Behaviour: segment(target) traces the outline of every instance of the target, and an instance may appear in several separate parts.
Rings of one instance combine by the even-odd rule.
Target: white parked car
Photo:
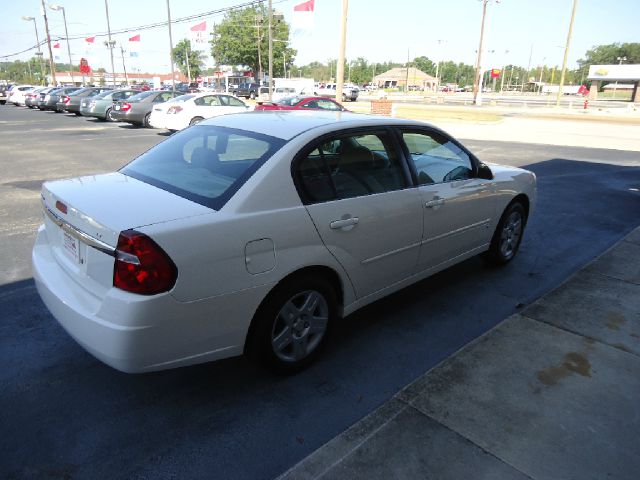
[[[17,106],[25,106],[26,94],[39,87],[31,85],[14,85],[10,91],[10,94],[6,101],[12,103]]]
[[[183,95],[164,103],[154,106],[149,121],[150,127],[177,131],[198,123],[205,119],[224,114],[244,112],[251,109],[243,102],[232,95],[204,92]]]
[[[168,138],[116,172],[44,183],[42,193],[44,224],[39,228],[32,256],[35,284],[48,309],[76,341],[102,361],[124,372],[142,372],[188,365],[246,353],[280,370],[295,371],[307,365],[319,353],[332,323],[368,304],[481,252],[494,263],[505,264],[515,257],[536,198],[536,175],[520,168],[484,164],[458,142],[439,129],[420,122],[339,112],[277,112],[218,116]]]

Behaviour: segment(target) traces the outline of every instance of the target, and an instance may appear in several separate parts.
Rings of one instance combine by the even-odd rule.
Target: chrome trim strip
[[[364,265],[384,258],[416,247],[419,247],[422,243],[418,242],[395,250],[366,259],[360,263]]]
[[[51,220],[65,232],[86,244],[108,255],[116,257],[121,252],[117,252],[115,248],[103,242],[96,239],[74,227],[52,212],[46,204],[43,203],[44,211]]]
[[[454,235],[465,232],[465,231],[484,226],[488,227],[490,223],[490,219],[486,219],[479,222],[469,225],[460,228],[453,231],[442,234],[431,238],[425,239],[421,242],[422,245]]]

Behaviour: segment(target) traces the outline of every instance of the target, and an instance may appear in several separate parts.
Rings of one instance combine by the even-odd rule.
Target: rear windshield
[[[175,134],[151,149],[120,170],[124,174],[208,207],[219,210],[251,176],[262,165],[286,142],[281,139],[246,131],[215,126],[196,125]]]
[[[131,103],[137,102],[142,100],[152,95],[158,94],[158,92],[149,90],[151,91],[145,91],[134,95],[128,98],[127,101]]]
[[[69,94],[69,96],[73,96],[82,94],[88,91],[90,91],[93,89],[90,87],[86,87],[88,88],[81,88]]]

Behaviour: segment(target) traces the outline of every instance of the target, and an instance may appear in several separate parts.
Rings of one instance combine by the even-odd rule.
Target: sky
[[[426,56],[435,61],[444,59],[474,65],[479,42],[482,7],[481,0],[349,0],[346,55],[348,60],[363,57],[372,62],[406,62],[408,57]],[[492,0],[488,4],[483,67],[498,68],[507,64],[533,67],[541,64],[561,66],[574,0]],[[124,55],[128,70],[155,73],[169,72],[169,42],[167,26],[149,30],[136,30],[138,26],[167,21],[166,0],[108,0],[111,30],[130,28],[131,32],[112,36],[116,41],[116,70],[121,71],[122,61],[119,49],[131,50],[128,38],[140,32],[139,56],[132,59],[127,51]],[[593,46],[618,42],[640,42],[640,0],[579,0],[569,56],[569,68],[575,68],[578,60]],[[338,57],[338,53],[342,0],[315,0],[313,30],[291,37],[291,47],[297,49],[296,66],[316,61],[325,62]],[[35,50],[7,58],[2,57],[33,47],[36,43],[33,22],[21,20],[22,16],[35,16],[40,39],[46,38],[40,0],[22,0],[2,3],[3,20],[0,24],[0,60],[26,60]],[[58,0],[59,4],[65,7],[70,37],[106,33],[107,27],[104,0]],[[169,0],[172,19],[194,15],[243,4],[248,0]],[[77,64],[80,57],[87,57],[92,68],[110,69],[108,50],[102,43],[107,37],[99,37],[90,50],[83,39],[71,41],[72,59]],[[174,44],[188,35],[188,28],[206,19],[208,30],[223,18],[222,14],[200,17],[172,27]],[[47,9],[52,39],[64,37],[63,12]],[[304,0],[273,0],[273,6],[291,23],[294,6]],[[67,62],[66,43],[56,50],[61,62]],[[44,46],[45,59],[49,53]]]

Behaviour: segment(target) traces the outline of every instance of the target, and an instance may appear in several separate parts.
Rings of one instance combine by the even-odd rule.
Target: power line
[[[178,18],[170,21],[173,25],[187,22],[197,19],[205,18],[226,13],[233,10],[246,8],[264,3],[267,0],[253,0],[232,6],[210,11]],[[112,31],[112,35],[143,31],[167,26],[167,21],[166,21],[134,27],[130,27]],[[67,38],[63,37],[57,37],[55,41],[65,40],[66,41],[83,39],[89,37],[104,37],[108,36],[108,32],[101,32],[97,33],[85,33],[73,36]],[[43,41],[28,48],[18,52],[5,55],[0,55],[0,58],[8,58],[17,56],[35,49],[47,43]],[[278,0],[273,3],[282,3],[288,0]]]

